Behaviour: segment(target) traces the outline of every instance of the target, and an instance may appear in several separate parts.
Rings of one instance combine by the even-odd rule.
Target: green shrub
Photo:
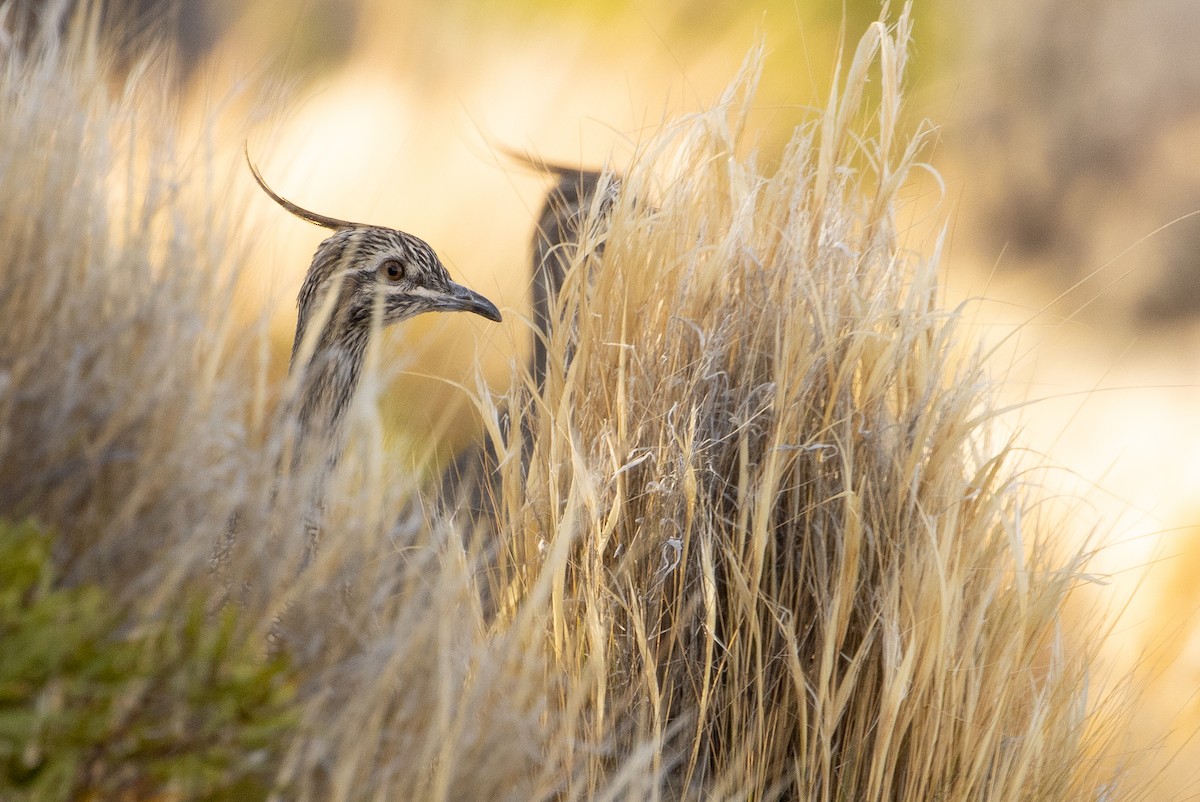
[[[184,599],[162,620],[131,623],[106,590],[100,586],[59,587],[51,555],[52,538],[33,522],[0,525],[0,798],[16,800],[140,797],[163,793],[193,799],[218,798],[265,799],[281,744],[294,726],[293,689],[285,659],[263,656],[259,647],[240,635],[232,608],[210,616],[199,598]]]

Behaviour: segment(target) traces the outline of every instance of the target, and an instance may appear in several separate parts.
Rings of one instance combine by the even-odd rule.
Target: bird
[[[547,366],[547,344],[553,322],[553,311],[566,274],[574,259],[581,244],[585,225],[593,211],[599,220],[607,219],[620,188],[620,178],[610,173],[606,182],[604,171],[574,168],[533,158],[510,154],[527,164],[553,176],[557,181],[546,195],[539,213],[532,244],[534,346],[530,364],[530,371],[539,389],[543,387]],[[600,238],[590,255],[599,258],[603,255],[604,241]]]
[[[344,442],[346,413],[358,386],[368,345],[375,331],[430,311],[467,311],[499,323],[503,317],[493,301],[453,280],[430,244],[411,234],[387,227],[357,223],[330,217],[306,209],[274,192],[247,154],[247,161],[254,179],[267,196],[292,215],[333,232],[317,247],[298,294],[296,327],[288,373],[297,380],[294,410],[296,429],[292,447],[292,469],[296,472],[307,459],[318,467],[310,492],[311,509],[305,519],[310,541],[304,564],[309,564],[316,549],[327,476],[337,463]]]
[[[547,348],[553,327],[557,325],[556,302],[571,264],[580,262],[578,250],[584,243],[585,226],[606,220],[620,190],[620,177],[610,172],[571,167],[507,150],[506,154],[515,161],[554,177],[555,183],[546,194],[538,215],[531,243],[531,264],[533,323],[533,348],[528,367],[538,392],[543,389],[548,368]],[[494,536],[496,529],[495,493],[499,463],[496,446],[489,437],[459,450],[442,474],[439,495],[441,510],[450,515],[461,512],[472,525],[483,523]],[[533,422],[527,413],[522,419],[521,460],[523,474],[532,454]],[[597,259],[603,255],[604,233],[593,241],[588,256]],[[508,415],[502,412],[500,434],[507,440]]]

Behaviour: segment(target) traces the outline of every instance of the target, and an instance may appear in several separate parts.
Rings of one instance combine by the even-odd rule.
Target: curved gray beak
[[[492,302],[480,294],[462,285],[451,282],[450,292],[445,298],[441,308],[448,311],[469,311],[496,322],[502,322],[501,313]]]

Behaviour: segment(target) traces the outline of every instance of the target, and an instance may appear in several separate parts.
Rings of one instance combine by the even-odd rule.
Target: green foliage
[[[284,659],[263,657],[260,647],[240,635],[231,609],[209,616],[199,598],[186,599],[161,619],[131,626],[104,588],[96,586],[61,587],[56,584],[50,536],[33,523],[0,523],[0,799],[13,800],[143,797],[159,794],[194,799],[263,799],[267,794],[279,748],[296,722],[289,671]]]

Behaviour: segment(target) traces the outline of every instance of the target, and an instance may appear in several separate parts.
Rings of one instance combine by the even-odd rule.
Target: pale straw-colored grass
[[[780,168],[766,175],[745,152],[741,128],[755,86],[755,57],[713,110],[673,122],[639,148],[610,217],[590,229],[607,244],[599,258],[584,246],[564,287],[545,389],[535,395],[520,371],[510,398],[480,401],[501,457],[495,542],[468,538],[429,510],[408,458],[385,451],[375,399],[386,378],[377,351],[354,408],[350,444],[333,480],[321,550],[308,570],[298,571],[305,545],[296,482],[276,475],[289,430],[272,401],[290,391],[267,381],[265,330],[229,318],[231,280],[247,259],[239,209],[205,185],[203,157],[179,152],[153,61],[114,86],[89,33],[4,51],[0,129],[0,318],[0,509],[6,517],[33,513],[60,530],[59,555],[73,580],[97,580],[121,592],[132,622],[154,620],[185,586],[239,606],[242,624],[292,657],[304,712],[296,737],[270,757],[282,799],[562,799],[1043,800],[1139,798],[1119,781],[1122,710],[1090,679],[1105,624],[1062,617],[1085,567],[1004,439],[993,437],[990,380],[953,312],[938,307],[937,259],[907,252],[895,229],[894,206],[922,143],[900,130],[908,16],[867,31],[826,109],[797,131]],[[210,558],[227,536],[233,548],[215,573]]]

